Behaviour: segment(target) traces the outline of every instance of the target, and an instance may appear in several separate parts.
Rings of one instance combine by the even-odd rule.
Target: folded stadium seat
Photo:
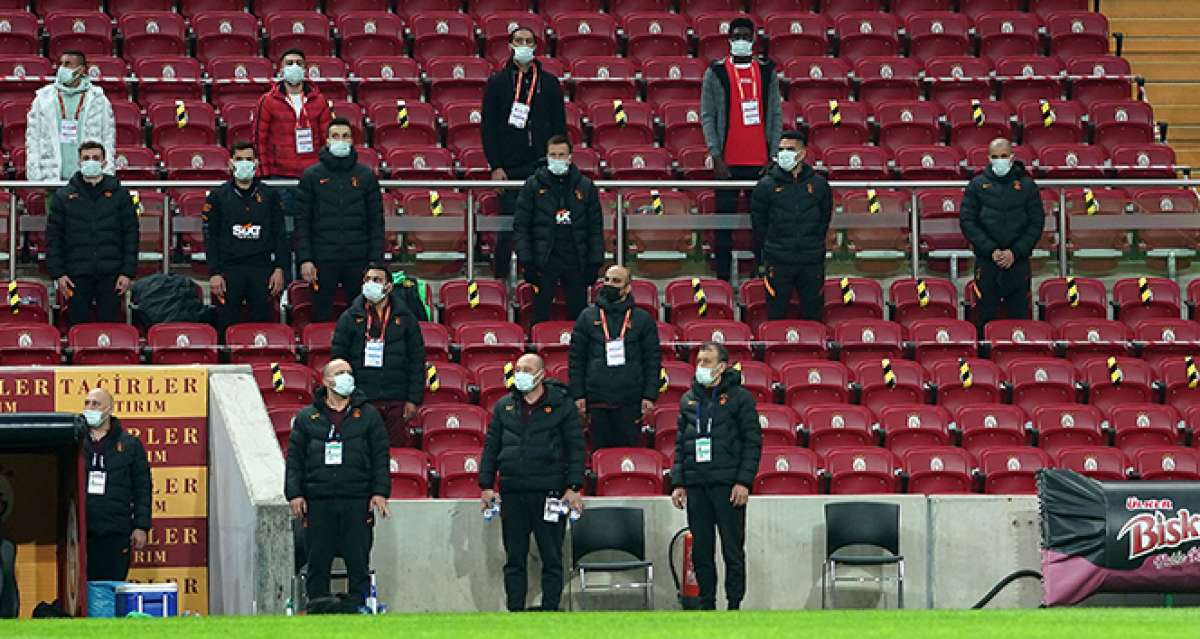
[[[22,10],[6,10],[0,11],[0,54],[7,55],[35,55],[40,53],[40,43],[38,17],[29,12]]]
[[[256,109],[258,100],[267,89],[269,82],[275,76],[274,63],[263,57],[235,54],[210,58],[206,64],[208,74],[212,80],[211,89],[212,103],[223,111],[230,104],[247,103]]]
[[[993,10],[972,14],[968,11],[963,11],[974,20],[976,34],[979,39],[979,56],[995,63],[1004,58],[1012,56],[1034,56],[1043,54],[1038,31],[1042,28],[1042,21],[1038,16],[1013,9]],[[1018,4],[1013,0],[1011,4]]]
[[[1071,404],[1077,402],[1078,394],[1076,368],[1066,360],[1047,357],[1018,357],[1002,366],[1012,392],[1012,403],[1022,408],[1030,415],[1036,407],[1053,404]]]
[[[425,392],[422,405],[450,403],[455,404],[472,403],[472,388],[475,383],[475,378],[471,371],[465,367],[455,363],[440,361],[427,361],[426,366]]]
[[[445,451],[434,458],[434,467],[437,478],[437,497],[443,499],[478,499],[480,494],[479,481],[480,462],[482,450],[478,449]]]
[[[664,359],[662,365],[667,377],[666,391],[660,392],[658,400],[659,405],[668,404],[677,404],[682,396],[691,388],[694,375],[694,367],[685,362],[674,360]]]
[[[931,373],[931,381],[936,390],[936,403],[954,414],[961,408],[977,404],[996,404],[1001,402],[1002,394],[1003,375],[999,367],[989,360],[971,357],[952,361],[939,361],[928,367]]]
[[[760,402],[757,406],[758,420],[762,429],[763,447],[789,447],[797,445],[797,431],[801,420],[798,414],[791,408],[777,404]],[[753,364],[762,364],[757,361]]]
[[[1082,106],[1075,101],[1055,100],[1045,101],[1024,101],[1017,109],[1018,120],[1023,130],[1021,144],[1032,147],[1036,152],[1051,144],[1077,144],[1085,139],[1082,121],[1085,114]],[[1048,103],[1053,116],[1051,125],[1046,127],[1043,105]]]
[[[1092,104],[1096,102],[1115,100],[1124,101],[1132,99],[1135,95],[1132,81],[1132,71],[1128,61],[1124,58],[1111,55],[1100,55],[1096,56],[1076,56],[1068,60],[1066,70],[1071,79],[1071,98],[1083,104]]]
[[[427,180],[450,179],[454,177],[454,160],[451,152],[445,149],[434,148],[418,145],[394,148],[388,152],[386,161],[395,178],[399,180]],[[446,192],[447,197],[452,193]]]
[[[826,327],[818,322],[802,320],[772,320],[762,322],[756,329],[757,340],[765,343],[764,354],[764,363],[781,372],[791,362],[827,359],[826,334]]]
[[[899,22],[892,14],[870,11],[852,11],[835,13],[823,12],[827,15],[836,15],[834,22],[834,29],[839,41],[838,56],[854,63],[865,56],[895,56],[900,54]]]
[[[142,124],[142,118],[140,110],[136,104],[122,99],[112,99],[110,103],[113,111],[116,128],[116,139],[117,145],[144,145],[144,138]],[[5,123],[9,122],[6,116]]]
[[[118,25],[123,38],[122,54],[125,59],[132,62],[144,58],[163,56],[179,56],[187,54],[186,40],[187,24],[185,18],[169,10],[163,11],[136,11],[120,15]],[[138,9],[151,8],[144,5]]]
[[[393,149],[404,147],[437,146],[439,138],[437,113],[431,105],[419,102],[404,101],[405,119],[399,119],[400,104],[377,102],[368,106],[368,116],[374,125],[373,146],[386,154]],[[475,138],[478,138],[478,122],[476,122]],[[455,121],[455,126],[463,126],[459,122]]]
[[[253,376],[264,401],[268,406],[285,405],[305,405],[313,403],[314,389],[321,384],[319,373],[305,365],[287,361],[266,363],[253,363],[252,368]],[[278,366],[279,375],[276,377],[274,366]],[[282,380],[279,384],[274,383],[276,379]]]
[[[1042,281],[1038,288],[1038,316],[1057,329],[1065,322],[1073,320],[1102,320],[1107,318],[1107,291],[1104,284],[1098,279],[1083,277],[1070,277],[1066,278],[1049,278]]]
[[[1099,446],[1107,444],[1107,435],[1102,431],[1103,413],[1094,406],[1075,404],[1056,404],[1051,403],[1039,405],[1031,411],[1032,425],[1037,432],[1039,447],[1053,457],[1065,448],[1077,446]]]
[[[600,0],[543,0],[538,3],[538,12],[550,18],[566,13],[575,12],[591,12],[593,13],[601,11],[601,4]]]
[[[497,12],[507,12],[526,11],[530,10],[530,3],[526,0],[469,0],[467,4],[467,11],[474,16],[481,16],[491,14]]]
[[[294,48],[302,49],[308,55],[333,56],[333,42],[330,36],[330,23],[328,17],[319,13],[300,10],[290,7],[283,11],[264,13],[261,7],[256,7],[262,19],[267,40],[267,57],[273,60],[279,60],[284,51]]]
[[[1106,101],[1090,103],[1088,107],[1088,121],[1094,129],[1094,139],[1111,153],[1116,147],[1128,145],[1151,144],[1156,142],[1154,113],[1149,103],[1127,99],[1119,101]]]
[[[667,0],[610,0],[607,4],[607,11],[621,19],[633,13],[660,12],[666,12],[672,9],[673,4]]]
[[[859,83],[857,100],[865,103],[873,110],[886,101],[916,101],[922,94],[919,78],[922,68],[918,61],[908,58],[868,56],[857,59],[854,65],[854,74]]]
[[[895,161],[902,179],[911,180],[949,180],[960,179],[963,173],[962,165],[964,161],[963,153],[957,148],[938,145],[918,146],[901,147],[895,154]]]
[[[938,57],[960,55],[971,50],[971,43],[969,35],[972,26],[970,20],[964,15],[947,11],[931,11],[911,14],[904,18],[905,30],[908,40],[908,55],[923,63]]]
[[[902,456],[902,468],[907,479],[907,492],[911,494],[966,494],[974,492],[974,484],[973,471],[977,465],[971,454],[959,448],[946,446],[916,448],[906,451]]]
[[[245,4],[244,0],[180,0],[179,5],[179,10],[181,14],[194,20],[197,15],[209,12],[233,12],[245,10]]]
[[[889,163],[891,159],[890,153],[885,149],[872,146],[835,146],[819,149],[823,165],[828,171],[831,180],[859,181],[872,181],[887,180],[891,178]]]
[[[24,144],[26,133],[26,123],[32,102],[24,101],[13,101],[0,104],[0,118],[3,122],[3,147],[11,149],[21,148]]]
[[[453,450],[477,450],[483,448],[491,413],[478,406],[467,404],[435,404],[421,407],[414,422],[421,430],[421,448],[430,455],[435,457],[446,451]]]
[[[666,469],[666,462],[657,450],[638,448],[609,448],[595,451],[592,456],[592,468],[595,473],[596,495],[613,497],[658,496],[664,493],[663,474]]]
[[[546,20],[542,15],[529,12],[527,6],[520,11],[499,11],[474,14],[479,24],[484,42],[484,57],[497,65],[505,64],[512,54],[509,44],[509,35],[519,27],[531,29],[544,53],[548,46],[546,38]]]
[[[1127,404],[1149,403],[1157,400],[1157,393],[1154,388],[1156,376],[1150,365],[1141,359],[1124,356],[1119,356],[1109,359],[1094,359],[1079,365],[1080,377],[1088,386],[1088,403],[1096,407],[1107,414],[1116,406]],[[1120,382],[1113,381],[1112,363],[1120,374]]]
[[[694,145],[674,152],[681,176],[686,180],[711,180],[714,176],[711,160],[706,145]],[[698,203],[702,208],[709,200],[704,196],[712,194],[699,193],[697,199]],[[715,196],[711,201],[711,208],[715,209]],[[810,157],[805,159],[811,161]],[[809,154],[813,154],[810,149]]]
[[[673,465],[680,410],[677,402],[671,405],[666,405],[661,399],[647,420],[647,425],[652,427],[654,432],[654,439],[653,448],[663,455]]]
[[[884,302],[882,289],[877,280],[857,277],[846,277],[842,278],[827,278],[823,285],[824,308],[822,314],[824,323],[834,327],[842,321],[852,319],[882,319]]]
[[[1200,325],[1190,320],[1170,319],[1149,319],[1139,322],[1134,328],[1134,338],[1140,357],[1158,370],[1163,362],[1169,360],[1182,360],[1200,350]],[[4,312],[0,306],[0,313]]]
[[[749,4],[750,12],[760,19],[765,21],[770,18],[773,14],[780,13],[790,13],[809,12],[813,10],[813,4],[808,0],[751,0]]]
[[[363,12],[371,12],[376,13],[389,11],[392,3],[387,0],[340,0],[336,2],[329,2],[325,3],[324,12],[332,18],[336,20],[347,14]]]
[[[875,420],[874,415],[866,407],[849,404],[826,404],[821,403],[807,405],[801,413],[801,432],[804,436],[808,448],[824,458],[829,452],[837,449],[874,446],[877,439],[872,431]]]
[[[984,170],[989,163],[987,144],[970,149],[967,153],[967,171],[969,175],[974,175]],[[1037,159],[1036,154],[1030,147],[1023,145],[1013,146],[1013,156],[1024,164],[1027,172],[1033,169]],[[1043,195],[1044,205],[1052,192],[1047,190],[1047,195]]]
[[[710,341],[724,345],[728,352],[730,363],[753,361],[751,343],[754,338],[749,327],[743,323],[729,319],[693,319],[681,324],[682,341],[687,344],[686,348],[690,353],[687,359],[694,364],[700,344]],[[765,401],[771,401],[769,392]]]
[[[661,109],[669,102],[679,101],[695,102],[700,90],[703,76],[707,68],[703,60],[687,57],[657,56],[643,61],[642,66],[642,75],[646,88],[646,98],[647,102]],[[668,136],[667,143],[672,142]]]
[[[404,251],[420,264],[422,269],[443,273],[457,273],[461,262],[465,258],[466,244],[465,230],[430,231],[420,230],[404,234]],[[399,191],[398,196],[403,206],[403,215],[424,218],[434,217],[434,200],[440,204],[442,218],[460,218],[465,229],[468,204],[468,199],[465,193],[443,190]],[[398,179],[442,179],[453,176],[453,164],[448,151],[429,149],[436,154],[437,159],[430,163],[426,158],[430,156],[419,151],[422,147],[402,147],[389,154],[388,163],[393,168]],[[439,168],[431,168],[429,164],[433,164]]]
[[[1052,14],[1045,19],[1050,41],[1050,54],[1064,60],[1086,55],[1105,55],[1109,53],[1109,34],[1108,21],[1103,13],[1084,11],[1075,12],[1065,11]]]
[[[808,126],[807,145],[822,150],[837,146],[852,146],[865,145],[870,141],[869,112],[866,103],[839,101],[812,102],[804,106],[803,117]],[[839,116],[835,123],[834,115]]]
[[[402,19],[398,16],[384,12],[370,12],[348,11],[336,18],[337,29],[342,39],[340,54],[350,64],[363,56],[384,56],[395,55],[404,50],[404,27]]]
[[[1055,13],[1064,11],[1085,12],[1091,10],[1092,3],[1087,0],[1030,0],[1028,9],[1044,19]]]
[[[435,58],[425,63],[425,72],[430,81],[429,101],[439,108],[456,101],[478,100],[492,71],[491,66],[485,59],[474,57],[457,57],[445,55]]]
[[[87,55],[108,56],[113,54],[113,30],[110,18],[99,11],[72,10],[43,14],[45,30],[49,38],[49,57],[57,62],[63,52],[69,50],[79,50]],[[45,7],[40,9],[45,13]]]
[[[780,371],[781,384],[785,390],[785,399],[784,404],[801,413],[811,404],[849,404],[849,386],[852,378],[850,370],[843,364],[825,359],[790,361],[783,365]]]
[[[1124,278],[1115,282],[1112,288],[1112,305],[1115,319],[1117,319],[1134,328],[1140,321],[1148,319],[1175,319],[1180,317],[1180,293],[1178,285],[1172,280],[1164,278],[1149,277],[1147,278]]]
[[[577,13],[573,12],[559,15],[551,20],[551,27],[556,37],[555,53],[557,57],[566,61],[585,56],[616,56],[617,49],[616,19],[611,15],[592,13]]]
[[[146,113],[151,133],[151,146],[160,151],[179,145],[214,145],[217,140],[217,127],[215,110],[207,102],[192,100],[170,102],[157,102],[147,107]],[[186,119],[180,127],[179,107],[182,105],[185,110]]]
[[[534,325],[533,321],[535,294],[533,285],[526,282],[522,282],[517,285],[513,302],[516,308],[517,323],[527,329]],[[567,311],[565,296],[561,286],[558,286],[552,299],[549,320],[562,321],[570,320]]]
[[[742,376],[742,386],[751,392],[758,403],[759,410],[775,403],[775,389],[779,381],[778,373],[768,365],[762,362],[750,359],[737,359],[732,352],[730,356],[734,367]],[[689,328],[695,327],[693,323]]]
[[[137,60],[132,66],[134,74],[138,80],[138,103],[144,107],[159,102],[181,100],[203,100],[203,90],[201,82],[203,73],[200,62],[194,58],[180,57],[156,56]]]
[[[438,298],[443,308],[441,316],[442,322],[452,330],[465,321],[483,321],[504,322],[508,321],[507,295],[503,281],[489,280],[473,280],[478,292],[478,302],[473,302],[470,290],[471,280],[452,280],[444,282],[439,290]]]
[[[545,321],[532,326],[530,342],[547,367],[557,364],[567,362],[570,348],[574,322],[568,321]]]
[[[1173,446],[1181,443],[1184,423],[1178,411],[1171,406],[1152,403],[1113,406],[1107,414],[1109,426],[1114,434],[1114,445],[1126,454],[1132,456],[1141,448]]]
[[[432,463],[428,453],[410,448],[389,448],[389,465],[390,499],[423,499],[429,497],[429,473]]]
[[[215,330],[208,324],[181,322],[169,322],[151,326],[146,333],[146,341],[149,352],[151,364],[218,364],[218,338]]]
[[[988,105],[992,100],[993,86],[990,76],[993,67],[985,60],[973,57],[947,56],[925,60],[923,81],[929,88],[929,99],[947,110],[953,103],[976,100]]]
[[[1190,409],[1200,404],[1200,383],[1193,383],[1193,379],[1189,374],[1189,364],[1188,359],[1193,355],[1179,355],[1181,356],[1159,359],[1157,366],[1161,386],[1164,392],[1164,403],[1173,407],[1181,413],[1187,415]],[[1193,363],[1200,364],[1193,358]]]
[[[221,147],[213,145],[180,145],[163,150],[163,158],[169,180],[228,180],[228,151]]]
[[[59,330],[55,326],[34,320],[24,323],[6,322],[0,324],[0,365],[13,366],[54,366],[62,363],[60,336]]]
[[[829,100],[837,100],[841,103],[849,104],[851,89],[849,78],[852,72],[851,65],[845,60],[839,58],[817,57],[795,58],[785,63],[783,68],[788,87],[787,95],[790,103],[803,107],[814,102],[827,104]],[[818,121],[829,120],[827,116]],[[806,115],[805,121],[812,122]]]
[[[230,362],[235,363],[251,363],[296,362],[296,354],[294,329],[284,324],[274,323],[243,323],[231,325],[226,329],[225,342],[230,352]]]
[[[366,81],[359,83],[357,91],[358,104],[366,106],[379,102],[394,105],[396,100],[403,99],[411,103],[420,102],[422,95],[421,72],[418,63],[412,59],[393,57],[359,58],[353,65],[353,75]]]
[[[984,492],[988,494],[1036,494],[1036,475],[1039,470],[1053,467],[1053,461],[1045,451],[1030,447],[1018,448],[991,448],[983,451],[979,454],[981,470],[984,476]]]
[[[571,62],[571,83],[574,89],[574,101],[585,107],[602,102],[610,103],[614,100],[620,100],[633,105],[638,95],[637,78],[637,66],[632,60],[616,57],[599,57],[593,56],[577,58]],[[612,120],[611,114],[600,119],[607,123]],[[593,139],[599,138],[594,135]]]
[[[692,321],[706,319],[717,319],[730,320],[734,318],[733,307],[734,301],[732,288],[727,282],[713,278],[684,278],[669,282],[664,289],[664,302],[670,322],[682,328]],[[697,298],[703,292],[703,301]]]
[[[692,18],[693,32],[698,44],[697,49],[697,58],[704,61],[718,60],[729,55],[729,24],[732,20],[742,17],[748,17],[742,12],[723,12],[717,13],[709,12]]]
[[[507,322],[485,321],[461,322],[454,330],[454,342],[460,346],[460,363],[475,372],[481,364],[514,362],[525,353],[525,330],[519,325]]]
[[[901,278],[893,281],[889,286],[888,299],[889,318],[899,323],[907,329],[917,320],[942,319],[956,319],[958,315],[957,306],[957,293],[951,281],[939,278]]]
[[[71,357],[71,363],[77,365],[86,364],[137,365],[140,359],[139,336],[137,329],[127,324],[105,323],[88,323],[72,326],[69,331],[67,344]]]
[[[818,455],[811,450],[789,446],[764,446],[760,457],[759,468],[751,491],[756,495],[815,495],[820,493],[820,469],[823,463]]]
[[[1177,179],[1177,170],[1184,168],[1176,166],[1176,157],[1173,148],[1165,144],[1150,142],[1142,144],[1125,144],[1111,149],[1111,163],[1117,174],[1126,179],[1145,179],[1150,178]],[[1186,253],[1180,257],[1187,257]]]
[[[1073,446],[1061,449],[1055,457],[1055,464],[1057,468],[1070,470],[1099,481],[1123,481],[1127,479],[1126,471],[1131,467],[1123,451],[1105,446]]]
[[[652,107],[645,103],[626,100],[612,99],[593,102],[589,105],[587,117],[592,127],[592,146],[602,155],[623,147],[648,146],[654,144],[654,117]],[[623,118],[617,118],[623,114]]]
[[[685,18],[677,14],[650,12],[633,12],[624,16],[622,23],[623,31],[627,40],[626,56],[639,63],[661,56],[685,56],[689,53],[688,24]]]
[[[680,3],[680,12],[688,16],[693,18],[703,14],[728,12],[735,11],[742,11],[744,3],[739,0],[690,0],[685,3]],[[620,0],[614,0],[616,4],[622,5],[629,4],[629,2]],[[645,2],[645,0],[634,0],[634,2]]]
[[[962,406],[954,412],[956,429],[961,433],[961,444],[964,449],[977,456],[983,451],[992,448],[1006,448],[1027,446],[1029,437],[1026,428],[1026,415],[1021,408],[1008,404],[995,403],[991,404],[970,404]]]
[[[1094,360],[1105,360],[1109,357],[1127,357],[1133,352],[1129,343],[1132,331],[1124,324],[1115,320],[1097,319],[1067,320],[1055,328],[1057,338],[1064,343],[1066,358],[1080,367]]]
[[[664,149],[648,146],[632,146],[612,149],[604,156],[613,180],[663,180],[670,179],[672,159],[669,152]]]
[[[1052,144],[1041,149],[1038,159],[1038,172],[1041,177],[1049,179],[1096,179],[1103,178],[1107,172],[1108,156],[1101,146],[1082,144]]]
[[[319,12],[317,0],[255,0],[253,3],[254,12],[261,18],[273,13],[285,11]]]
[[[659,105],[659,111],[664,130],[664,147],[673,153],[677,155],[688,147],[701,147],[706,145],[700,120],[700,107],[699,102],[669,101]]]
[[[491,168],[482,146],[458,149],[456,153],[459,168],[465,180],[485,180],[490,178]],[[486,215],[491,214],[488,208],[488,197],[496,197],[496,193],[484,193],[479,196],[478,202],[482,210],[481,214]],[[489,235],[485,235],[481,240],[480,248],[486,255],[491,253],[491,240]]]
[[[937,145],[941,139],[939,120],[942,111],[935,102],[907,100],[889,100],[875,104],[875,120],[879,127],[879,144],[895,153],[901,147],[913,145]]]
[[[944,407],[919,404],[911,404],[895,403],[881,408],[878,413],[879,427],[884,436],[886,447],[899,457],[903,457],[909,451],[928,447],[947,446],[951,444],[950,426],[952,419],[950,414]]]
[[[1134,467],[1139,477],[1144,481],[1200,481],[1200,452],[1192,449],[1177,447],[1139,449],[1134,454]]]
[[[765,18],[764,30],[768,45],[767,52],[770,59],[780,68],[793,59],[800,57],[828,55],[830,44],[828,33],[831,24],[826,16],[797,11],[785,13],[781,12],[773,13]]]
[[[43,56],[7,55],[0,55],[0,73],[6,77],[5,82],[0,83],[0,103],[16,100],[31,103],[34,92],[46,84],[43,78],[54,75],[55,70],[50,61]]]
[[[882,0],[820,0],[817,6],[819,12],[826,14],[836,14],[855,11],[864,12],[880,12],[884,10]]]
[[[1062,77],[1065,72],[1060,61],[1056,58],[1030,54],[1028,55],[1010,55],[999,58],[996,62],[995,74],[999,84],[999,98],[1015,110],[1027,101],[1037,103],[1042,100],[1055,101],[1061,100],[1063,95],[1063,84]]]
[[[928,369],[940,362],[951,362],[956,363],[963,358],[973,358],[977,356],[976,329],[972,323],[956,319],[941,318],[917,320],[908,329],[909,338],[914,344],[916,361]]]
[[[991,140],[1001,137],[1008,139],[1012,139],[1012,129],[1010,123],[1012,112],[1004,102],[996,101],[981,101],[977,103],[959,100],[950,104],[946,111],[946,120],[950,130],[950,144],[965,153],[973,149],[987,146]],[[975,121],[976,107],[982,112],[983,117],[982,121]]]
[[[962,195],[962,189],[920,189],[918,193],[918,207],[922,224],[919,238],[921,252],[927,255],[926,260],[929,270],[935,272],[946,272],[952,280],[956,280],[960,272],[970,270],[974,256],[974,252],[961,231],[958,221]]]
[[[13,285],[13,280],[3,282],[4,293],[0,298],[0,325],[9,324],[45,323],[49,321],[50,309],[49,293],[46,286],[40,282],[31,280],[15,280],[16,304],[11,304],[11,293],[7,287]],[[0,218],[7,223],[7,212],[4,218]]]
[[[898,474],[899,462],[890,451],[880,448],[851,448],[834,450],[825,455],[827,471],[830,477],[829,490],[830,495],[854,495],[895,493],[898,488]]]
[[[584,142],[583,127],[583,111],[580,105],[568,101],[564,106],[566,121],[566,133],[573,143],[573,163],[583,172],[587,174],[584,168],[585,164],[580,160],[580,156],[585,153],[591,154],[598,167],[599,161],[595,151],[589,148],[581,148]]]
[[[332,337],[336,327],[336,322],[307,323],[300,331],[300,341],[305,364],[315,371],[321,371],[331,359]],[[427,358],[436,359],[436,346],[431,346],[426,340],[426,348]],[[431,349],[435,353],[430,353]]]
[[[302,331],[311,322],[312,302],[312,292],[309,284],[301,280],[294,280],[288,286],[286,292],[286,308],[289,324],[297,331]],[[344,289],[338,288],[335,292],[331,317],[339,317],[346,310],[348,302],[345,297]],[[189,198],[203,201],[199,194],[189,194]]]
[[[860,360],[851,368],[860,391],[859,403],[878,415],[886,406],[898,404],[925,404],[927,375],[924,368],[915,362],[897,358],[883,357],[875,360]],[[894,383],[885,372],[885,366],[894,377]]]
[[[103,89],[107,98],[113,103],[128,101],[130,97],[129,89],[126,80],[129,75],[129,66],[123,58],[110,56],[95,56],[87,58],[87,73],[92,84]]]

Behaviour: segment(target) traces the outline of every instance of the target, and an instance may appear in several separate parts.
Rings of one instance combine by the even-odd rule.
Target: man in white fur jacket
[[[102,88],[92,84],[88,76],[85,55],[79,51],[66,51],[61,56],[55,82],[38,90],[29,111],[26,132],[26,176],[29,181],[69,180],[78,170],[79,145],[86,141],[98,141],[104,146],[105,154],[103,173],[114,174],[116,126],[112,107]]]

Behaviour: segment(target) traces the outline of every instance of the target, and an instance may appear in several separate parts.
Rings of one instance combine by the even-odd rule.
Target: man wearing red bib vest
[[[754,59],[755,26],[752,20],[742,17],[731,21],[729,29],[731,56],[712,62],[703,79],[701,102],[701,123],[716,179],[756,180],[780,140],[782,129],[782,100],[774,64],[765,58]],[[719,229],[715,234],[715,249],[718,277],[729,281],[731,277],[732,231]],[[738,189],[718,189],[716,195],[718,212],[724,214],[737,213]]]

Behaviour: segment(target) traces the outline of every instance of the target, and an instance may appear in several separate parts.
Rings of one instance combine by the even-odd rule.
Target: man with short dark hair
[[[690,390],[681,398],[673,468],[671,473],[673,505],[687,511],[688,526],[694,537],[693,555],[701,609],[715,609],[716,585],[715,548],[717,530],[720,534],[725,570],[725,586],[728,610],[739,609],[745,593],[745,521],[749,492],[757,473],[762,447],[762,435],[753,395],[741,385],[741,375],[729,365],[728,351],[719,343],[707,342],[701,346],[697,355],[695,380]]]
[[[823,307],[823,291],[827,235],[832,213],[832,193],[827,181],[803,161],[806,151],[802,133],[788,130],[783,134],[776,160],[759,181],[751,196],[751,215],[756,259],[766,284],[769,320],[785,319],[793,289],[798,293],[802,319],[820,321]]]
[[[514,225],[516,250],[527,282],[535,286],[534,323],[548,320],[557,288],[561,282],[570,318],[578,317],[587,304],[587,290],[594,280],[604,257],[602,219],[598,191],[590,179],[582,174],[571,162],[572,144],[565,135],[556,135],[548,141],[546,163],[527,180],[518,197]]]
[[[210,192],[203,208],[203,217],[207,264],[210,277],[210,293],[217,306],[219,332],[223,335],[226,328],[240,320],[242,305],[245,301],[251,322],[269,322],[271,298],[281,295],[284,287],[284,272],[290,260],[282,203],[276,190],[261,182],[256,175],[257,163],[254,147],[249,141],[238,141],[232,146],[230,164],[232,179]]]
[[[509,62],[489,78],[483,97],[480,127],[484,152],[492,169],[492,180],[524,180],[533,174],[547,147],[548,140],[553,136],[566,133],[566,121],[563,92],[558,78],[544,69],[534,55],[538,39],[530,28],[518,27],[509,32],[509,40],[512,56]],[[494,258],[494,276],[500,280],[508,277],[513,249],[511,233],[501,231],[498,235]],[[504,190],[500,196],[502,214],[512,216],[516,208],[517,190]]]
[[[314,83],[305,81],[307,75],[305,54],[300,49],[290,49],[282,54],[279,64],[281,80],[260,97],[254,117],[254,141],[259,159],[259,175],[271,178],[297,178],[311,165],[318,160],[318,154],[325,143],[331,116],[326,100]]]
[[[721,180],[749,180],[757,178],[771,155],[778,147],[782,129],[782,97],[774,64],[767,58],[754,59],[755,24],[750,18],[740,17],[731,21],[729,26],[730,56],[713,62],[703,76],[701,98],[701,122],[715,177]],[[732,231],[720,230],[715,232],[716,276],[728,282],[732,275]],[[736,214],[739,189],[717,189],[717,212],[724,214]]]
[[[302,279],[313,286],[313,321],[328,321],[332,316],[332,305],[337,286],[342,286],[349,301],[360,295],[361,278],[368,263],[383,261],[384,227],[381,189],[372,169],[358,162],[353,143],[353,132],[348,119],[334,118],[329,125],[327,145],[321,149],[319,162],[306,169],[297,187],[295,236],[296,256]]]
[[[103,89],[90,81],[85,53],[77,50],[67,50],[60,55],[55,82],[38,90],[28,112],[25,133],[26,162],[25,167],[26,179],[33,181],[70,180],[79,168],[78,161],[80,145],[86,141],[99,142],[103,147],[105,160],[102,170],[109,175],[114,173],[112,160],[115,156],[116,125],[112,106]]]
[[[106,158],[104,146],[98,142],[86,141],[79,146],[79,169],[65,186],[57,191],[51,204],[46,229],[48,241],[47,267],[57,286],[69,299],[67,314],[70,325],[87,322],[94,301],[99,322],[125,322],[122,302],[137,271],[139,224],[130,194],[115,176],[102,173]]]

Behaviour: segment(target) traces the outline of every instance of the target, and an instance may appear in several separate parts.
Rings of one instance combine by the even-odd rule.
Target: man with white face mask
[[[998,138],[989,144],[989,166],[973,178],[966,189],[960,210],[960,225],[963,233],[973,246],[976,257],[975,285],[977,294],[976,323],[981,337],[987,323],[996,317],[1002,305],[1009,319],[1026,319],[1030,317],[1031,276],[1030,257],[1044,230],[1045,214],[1038,187],[1021,162],[1014,158],[1012,144],[1008,139]]]
[[[323,369],[323,384],[314,394],[314,402],[299,411],[294,420],[287,448],[284,491],[294,516],[304,521],[307,551],[307,592],[309,601],[330,595],[330,568],[336,554],[344,558],[349,579],[348,599],[361,607],[370,591],[369,558],[375,514],[389,517],[387,500],[390,495],[388,443],[383,420],[356,386],[350,363],[334,358]]]
[[[331,116],[327,101],[315,83],[306,81],[307,71],[305,54],[299,48],[283,52],[279,63],[280,81],[260,97],[254,117],[254,141],[260,163],[258,173],[265,178],[299,178],[306,168],[318,160],[318,154],[325,142]]]
[[[266,322],[270,320],[272,298],[279,296],[284,287],[284,271],[291,260],[284,220],[284,210],[278,191],[258,180],[256,155],[252,144],[241,140],[233,145],[230,162],[232,179],[210,192],[202,211],[207,263],[210,279],[210,297],[217,309],[218,329],[222,336],[227,326],[240,321],[244,301],[250,322]]]
[[[423,398],[425,349],[418,321],[395,289],[390,271],[384,263],[369,264],[363,273],[362,294],[352,302],[339,319],[332,340],[331,356],[350,362],[360,391],[380,413],[387,427],[391,445],[400,447],[416,444],[409,441],[407,422],[414,417]]]
[[[102,167],[104,173],[110,174],[114,172],[111,158],[115,157],[116,126],[112,107],[102,88],[93,84],[89,79],[85,54],[71,49],[60,56],[55,82],[38,90],[30,107],[25,132],[26,160],[26,177],[31,181],[69,180],[78,170],[78,149],[84,141],[96,141],[103,145],[106,159]]]
[[[556,380],[546,380],[543,360],[535,354],[526,354],[516,362],[513,392],[500,400],[494,408],[479,466],[482,509],[486,510],[499,501],[505,552],[504,582],[508,611],[525,611],[527,590],[526,571],[530,534],[536,540],[542,563],[542,611],[558,611],[563,586],[562,547],[567,516],[555,509],[561,504],[581,513],[584,506],[580,493],[584,477],[584,438],[575,406],[566,387]],[[498,472],[502,492],[498,498],[494,489]]]
[[[141,550],[146,546],[151,525],[151,505],[152,479],[146,451],[140,441],[121,426],[119,419],[112,414],[114,402],[112,395],[102,388],[93,388],[85,397],[82,413],[89,431],[83,446],[86,475],[87,497],[86,505],[87,527],[87,580],[124,581],[128,574],[132,550]]]
[[[567,133],[563,91],[558,78],[544,69],[540,61],[536,59],[537,37],[531,29],[519,26],[510,32],[508,41],[513,56],[504,67],[491,75],[485,89],[482,103],[480,128],[484,152],[492,169],[492,180],[524,180],[533,174],[547,147],[548,140],[553,136]],[[494,277],[506,278],[510,272],[512,250],[512,233],[504,232],[498,234],[494,260]],[[516,206],[517,190],[501,191],[501,214],[512,216]]]
[[[739,17],[729,22],[730,56],[713,62],[705,72],[702,84],[700,118],[715,177],[722,180],[751,180],[757,178],[778,146],[782,130],[782,97],[774,64],[767,58],[754,58],[755,24],[749,17]],[[715,233],[716,272],[719,278],[728,281],[732,274],[732,231],[718,229]],[[718,212],[722,214],[745,213],[737,210],[739,189],[718,189],[716,193]]]

